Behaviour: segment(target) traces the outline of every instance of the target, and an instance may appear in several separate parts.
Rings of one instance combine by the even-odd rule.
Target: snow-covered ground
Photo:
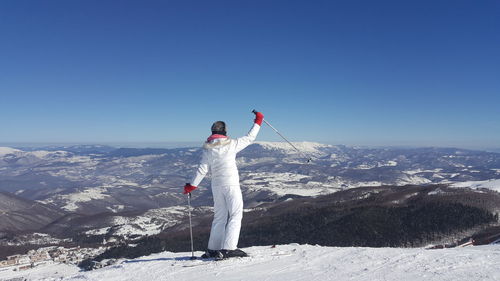
[[[334,146],[330,145],[313,142],[302,142],[291,142],[301,153],[318,154],[322,154],[321,149],[324,148],[330,148]],[[288,143],[284,142],[273,142],[257,141],[255,143],[260,145],[266,149],[273,150],[277,150],[293,154],[299,153]]]
[[[92,188],[90,187],[81,191],[68,194],[61,195],[57,195],[52,198],[47,199],[39,202],[48,204],[53,203],[55,199],[67,202],[61,208],[69,211],[76,211],[79,207],[77,203],[80,202],[87,202],[98,199],[102,199],[110,196],[104,193],[107,191],[105,187],[100,187]]]
[[[129,217],[121,216],[117,216],[113,217],[113,222],[107,227],[88,230],[83,234],[90,235],[96,235],[111,234],[114,236],[119,236],[125,239],[129,239],[133,236],[145,236],[154,235],[159,233],[166,228],[171,227],[177,224],[181,221],[186,218],[187,214],[186,206],[174,206],[165,208],[152,209],[138,216]],[[195,211],[203,212],[207,212],[211,211],[212,207],[197,207]]]
[[[23,277],[29,280],[97,280],[101,281],[146,280],[173,280],[177,281],[202,280],[230,281],[237,280],[261,281],[336,280],[358,280],[362,281],[387,280],[407,281],[418,280],[451,280],[455,281],[462,280],[500,280],[500,245],[479,246],[463,248],[428,250],[420,248],[356,248],[350,247],[342,248],[289,244],[273,248],[266,246],[253,247],[245,249],[252,257],[219,261],[189,260],[190,253],[177,253],[165,252],[122,262],[112,266],[88,272],[79,272],[78,267],[66,265],[53,265],[37,268],[22,272],[0,271],[0,279]]]
[[[15,149],[8,147],[0,147],[0,156],[4,156],[4,155],[17,153],[21,152],[21,150]]]
[[[457,187],[461,188],[466,187],[474,189],[479,189],[484,188],[494,190],[500,192],[500,179],[493,179],[495,180],[477,181],[458,182],[451,185],[453,187]]]
[[[330,194],[338,191],[342,189],[369,186],[381,186],[388,183],[377,181],[352,181],[339,176],[335,177],[330,177],[325,181],[313,181],[311,176],[287,172],[280,173],[272,172],[243,172],[242,177],[241,184],[244,189],[253,192],[257,192],[265,190],[280,196],[290,195],[309,196],[314,196]],[[402,186],[410,184],[416,185],[427,184],[431,183],[431,181],[421,176],[414,174],[405,174],[391,184]]]
[[[15,236],[13,239],[5,239],[0,240],[0,245],[16,246],[25,245],[56,245],[61,244],[64,242],[71,242],[71,238],[62,239],[50,236],[49,234],[43,233],[38,233],[33,233]]]

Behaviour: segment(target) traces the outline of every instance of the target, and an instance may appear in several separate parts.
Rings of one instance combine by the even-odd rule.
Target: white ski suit
[[[203,147],[203,151],[201,161],[191,182],[192,186],[198,186],[209,170],[211,174],[211,184],[214,203],[214,214],[208,246],[209,250],[233,250],[237,248],[241,226],[241,222],[243,214],[243,204],[242,195],[240,187],[238,170],[236,164],[236,154],[254,141],[260,129],[260,125],[255,123],[246,136],[235,139],[225,138],[218,138],[205,143]]]

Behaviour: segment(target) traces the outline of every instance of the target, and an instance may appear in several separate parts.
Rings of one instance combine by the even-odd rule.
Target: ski
[[[194,260],[188,264],[185,264],[181,266],[184,267],[195,267],[203,265],[208,265],[213,263],[211,262],[216,262],[226,260],[229,258],[220,258],[210,257],[206,258],[200,257],[196,260]]]

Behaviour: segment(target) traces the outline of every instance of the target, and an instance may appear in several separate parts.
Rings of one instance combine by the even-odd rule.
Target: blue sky
[[[0,143],[137,143],[200,142],[207,137],[212,121],[223,120],[228,123],[230,136],[236,137],[246,133],[252,123],[251,109],[263,111],[267,120],[291,140],[354,145],[402,145],[421,146],[500,147],[500,1],[383,1],[289,1],[258,0],[254,1],[24,1],[0,0],[0,121]],[[269,128],[263,128],[259,140],[280,141],[279,137]]]

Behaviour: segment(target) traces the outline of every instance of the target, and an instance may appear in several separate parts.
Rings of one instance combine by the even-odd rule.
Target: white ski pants
[[[227,186],[212,186],[212,191],[214,202],[214,218],[212,224],[208,246],[208,249],[213,250],[219,250],[223,249],[228,250],[233,250],[237,248],[241,226],[241,222],[243,214],[243,203],[241,190],[239,185],[231,185]]]

